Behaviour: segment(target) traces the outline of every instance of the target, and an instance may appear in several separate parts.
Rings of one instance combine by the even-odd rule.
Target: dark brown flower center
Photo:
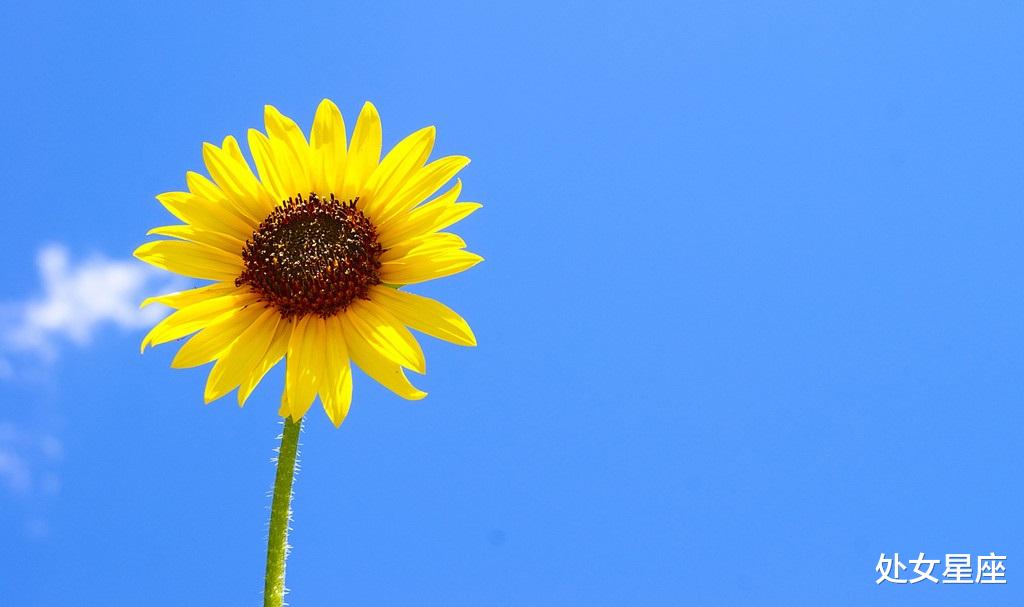
[[[301,197],[291,198],[275,209],[258,227],[243,249],[244,270],[235,282],[237,286],[248,285],[267,303],[277,308],[285,318],[316,314],[322,317],[328,317],[342,311],[357,298],[365,298],[370,286],[380,284],[380,255],[384,251],[378,242],[375,226],[355,207],[356,199],[342,203],[331,194],[328,200],[311,193],[308,200]]]

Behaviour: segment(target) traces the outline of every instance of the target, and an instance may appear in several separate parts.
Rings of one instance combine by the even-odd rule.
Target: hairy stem
[[[290,506],[300,430],[301,420],[295,422],[286,417],[278,456],[271,511],[267,554],[264,599],[264,607],[281,607],[284,603],[285,581],[285,564],[288,553],[287,537],[290,518]]]

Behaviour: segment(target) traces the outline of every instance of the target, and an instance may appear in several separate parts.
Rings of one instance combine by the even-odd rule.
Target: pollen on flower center
[[[329,317],[343,310],[357,298],[365,298],[369,288],[380,283],[380,255],[384,251],[378,242],[375,226],[355,207],[356,199],[343,203],[331,194],[328,200],[311,193],[308,200],[298,196],[285,202],[274,210],[258,227],[243,249],[244,270],[235,282],[237,286],[248,285],[267,303],[277,308],[284,318],[316,314],[322,317]]]

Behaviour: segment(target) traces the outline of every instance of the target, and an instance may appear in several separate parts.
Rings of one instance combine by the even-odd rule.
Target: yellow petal
[[[339,198],[346,199],[359,195],[370,176],[379,163],[382,143],[381,122],[376,109],[370,102],[366,102],[363,107],[357,120],[350,144],[342,187],[340,192],[336,192]]]
[[[224,138],[221,148],[233,159],[239,164],[245,167],[245,168],[252,176],[252,172],[247,162],[237,141],[234,137],[229,135]]]
[[[204,161],[212,177],[233,205],[237,209],[254,225],[258,225],[273,208],[274,201],[252,173],[247,164],[238,162],[231,154],[209,143],[204,143],[203,150]]]
[[[268,345],[251,371],[246,375],[239,388],[238,395],[239,406],[243,405],[252,392],[269,370],[273,367],[285,356],[293,328],[293,322],[279,318]]]
[[[483,257],[467,251],[457,250],[438,255],[430,251],[424,255],[410,254],[399,261],[395,261],[382,263],[380,270],[383,283],[391,284],[414,284],[459,273],[483,261]]]
[[[379,220],[383,222],[394,216],[415,206],[433,194],[452,178],[470,162],[469,158],[462,156],[449,156],[435,161],[418,171],[403,184],[401,189],[390,199],[386,201],[383,212],[378,213]]]
[[[325,374],[321,381],[319,394],[326,412],[334,425],[338,428],[347,415],[350,407],[352,392],[352,381],[350,365],[342,327],[338,316],[334,316],[325,320],[326,336],[326,353]]]
[[[416,330],[431,336],[457,344],[467,346],[473,346],[477,344],[474,334],[466,321],[454,311],[436,300],[391,288],[382,286],[370,287],[369,297],[392,313],[400,322]]]
[[[307,315],[297,322],[288,345],[285,385],[293,419],[300,419],[308,410],[316,396],[320,378],[324,373],[323,362],[326,346],[324,320],[317,316]]]
[[[371,176],[362,193],[364,207],[370,215],[374,216],[388,208],[390,199],[399,191],[428,158],[435,140],[436,130],[431,126],[416,131],[398,143],[384,158]]]
[[[147,235],[161,235],[190,241],[205,245],[236,255],[240,255],[244,247],[244,242],[232,236],[186,224],[182,225],[165,226],[154,228],[147,232]]]
[[[329,417],[336,428],[340,426],[349,413],[352,398],[353,386],[353,380],[349,360],[346,358],[343,363],[340,385],[334,397],[334,403],[331,404],[327,412]]]
[[[399,213],[389,220],[378,225],[378,231],[381,244],[386,248],[403,241],[410,237],[421,235],[428,233],[449,207],[455,203],[461,191],[461,180],[457,179],[450,189],[436,198],[406,213]]]
[[[262,315],[269,311],[258,305],[252,305],[241,309],[235,313],[226,314],[216,321],[210,324],[188,340],[179,350],[172,361],[171,366],[175,368],[188,368],[205,364],[217,358],[235,342],[243,332],[253,324]]]
[[[337,317],[344,333],[348,353],[353,362],[365,373],[379,383],[403,398],[411,400],[418,400],[424,398],[427,393],[417,389],[408,380],[401,366],[392,362],[379,353],[375,348],[371,347],[356,329],[347,314],[342,314]]]
[[[445,214],[446,207],[438,205],[433,205],[429,207],[421,207],[400,217],[400,221],[392,222],[391,227],[386,230],[380,229],[378,239],[384,249],[388,250],[408,240],[426,235],[436,230],[435,226],[440,218]]]
[[[234,293],[241,292],[232,280],[203,286],[196,288],[148,298],[140,304],[140,309],[155,303],[159,303],[174,309],[180,309],[189,305],[208,299]]]
[[[241,333],[237,339],[219,358],[210,372],[204,393],[204,400],[208,403],[223,396],[247,380],[253,371],[261,362],[274,336],[281,317],[276,309],[263,308],[260,312]],[[239,405],[244,404],[244,397],[239,395]]]
[[[201,228],[222,233],[243,240],[252,235],[251,227],[237,219],[230,210],[214,204],[189,192],[167,192],[157,196],[158,201],[173,215],[185,223]]]
[[[475,202],[462,202],[456,203],[445,209],[432,227],[433,230],[440,230],[448,227],[460,221],[483,206],[482,204]]]
[[[289,196],[297,194],[308,195],[313,188],[309,167],[309,147],[302,131],[294,121],[280,113],[274,106],[266,105],[264,115],[267,134],[270,139],[275,161],[281,171],[286,165],[291,179],[290,185],[286,180]]]
[[[206,299],[182,308],[166,317],[153,327],[143,340],[141,348],[143,351],[147,345],[157,345],[183,337],[201,329],[217,320],[223,315],[236,311],[246,305],[257,303],[257,298],[253,293],[245,292]]]
[[[240,274],[243,268],[243,263],[240,255],[232,255],[216,248],[193,242],[163,240],[146,243],[134,250],[135,257],[157,267],[190,277],[221,281],[232,280]]]
[[[256,165],[262,185],[267,189],[276,205],[293,196],[295,192],[290,192],[291,184],[290,174],[286,172],[282,174],[283,167],[277,166],[271,144],[268,138],[260,132],[254,129],[249,129],[248,134],[249,147]]]
[[[190,171],[186,173],[186,182],[189,189],[195,196],[206,201],[212,206],[222,209],[225,221],[230,221],[237,230],[254,230],[259,222],[242,211],[241,205],[232,200],[213,182],[198,173]]]
[[[415,338],[391,313],[372,300],[357,300],[345,311],[347,316],[366,343],[394,362],[419,373],[425,373],[425,360],[422,350]]]
[[[452,233],[433,233],[427,235],[416,237],[394,245],[385,251],[380,258],[381,262],[398,261],[410,255],[423,255],[429,252],[438,254],[467,247],[465,241],[457,235]]]
[[[281,402],[278,413],[282,418],[287,418],[291,416],[291,410],[290,406],[288,402],[288,391],[286,386],[282,391]]]
[[[322,195],[333,193],[340,194],[347,155],[347,135],[344,120],[336,105],[328,99],[323,99],[318,107],[311,130],[310,147],[311,175],[315,189]]]

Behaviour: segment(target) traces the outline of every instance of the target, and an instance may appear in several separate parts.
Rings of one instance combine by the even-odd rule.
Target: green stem
[[[268,543],[264,597],[264,607],[280,607],[284,604],[285,580],[285,564],[288,552],[287,536],[290,519],[290,506],[301,421],[293,422],[291,418],[286,418],[284,424],[277,461],[277,467],[273,493]]]

